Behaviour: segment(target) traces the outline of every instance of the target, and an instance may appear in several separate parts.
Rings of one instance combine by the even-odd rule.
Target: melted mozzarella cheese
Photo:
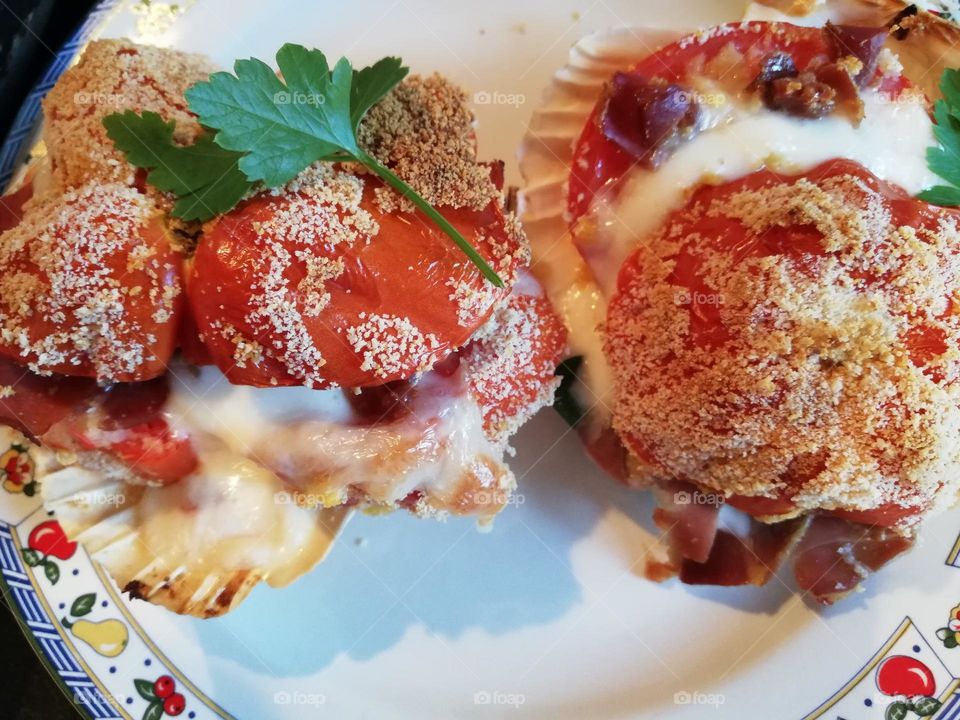
[[[302,503],[334,506],[347,501],[349,488],[359,488],[374,504],[393,505],[418,489],[437,505],[454,504],[465,478],[473,476],[491,492],[513,490],[513,477],[502,464],[503,451],[486,437],[480,407],[456,381],[427,373],[414,390],[408,413],[398,421],[373,425],[360,423],[341,390],[314,390],[304,387],[258,388],[229,385],[216,368],[174,369],[173,390],[166,411],[170,425],[191,437],[205,468],[214,460],[231,464],[248,457],[279,476]]]
[[[660,30],[627,29],[586,36],[571,51],[568,65],[556,73],[519,154],[526,185],[521,198],[522,217],[535,253],[534,270],[567,324],[572,352],[585,358],[581,403],[603,417],[613,396],[610,370],[602,351],[601,325],[605,321],[607,299],[614,290],[619,269],[626,256],[644,237],[657,230],[672,210],[682,206],[691,189],[703,181],[731,181],[767,166],[783,172],[800,173],[832,158],[843,157],[860,162],[878,176],[914,193],[939,182],[926,168],[925,149],[934,143],[933,127],[924,104],[915,95],[897,101],[875,91],[864,91],[865,118],[858,128],[839,116],[809,121],[762,109],[756,112],[714,109],[710,128],[683,146],[656,171],[634,170],[618,198],[598,197],[593,207],[599,231],[590,246],[577,248],[567,229],[566,190],[574,144],[612,72],[635,64],[681,35]]]
[[[176,611],[200,616],[225,613],[260,580],[276,586],[287,584],[324,558],[351,511],[342,505],[358,489],[370,505],[392,508],[416,490],[425,498],[415,509],[422,513],[469,512],[486,522],[501,509],[516,483],[503,461],[503,448],[486,438],[481,410],[460,380],[427,373],[411,396],[409,411],[395,421],[372,424],[361,422],[340,390],[313,390],[306,388],[256,388],[230,385],[217,369],[179,367],[171,368],[171,394],[163,412],[172,429],[190,436],[200,467],[188,477],[166,486],[143,485],[127,468],[97,454],[56,453],[36,448],[45,504],[54,510],[70,537],[80,540],[122,586]]]
[[[615,289],[617,274],[625,258],[645,238],[658,230],[670,212],[684,205],[690,189],[707,179],[712,183],[734,180],[765,167],[784,173],[802,173],[830,159],[844,158],[861,163],[879,178],[901,186],[912,195],[939,182],[927,167],[925,150],[936,143],[925,103],[920,95],[908,95],[899,102],[873,89],[863,92],[865,118],[856,128],[848,119],[836,115],[809,121],[765,109],[733,114],[730,118],[685,144],[654,172],[638,169],[633,171],[617,199],[600,196],[594,202],[598,230],[595,241],[582,250],[607,298]]]

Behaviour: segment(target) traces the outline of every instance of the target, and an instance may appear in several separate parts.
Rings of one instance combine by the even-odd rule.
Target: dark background
[[[94,2],[90,0],[0,0],[0,139],[5,137],[24,96],[52,60],[53,54],[80,23]],[[0,715],[3,720],[75,720],[80,716],[43,667],[11,615],[4,597],[0,612]]]

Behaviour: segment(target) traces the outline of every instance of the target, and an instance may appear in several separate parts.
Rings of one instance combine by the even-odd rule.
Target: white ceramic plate
[[[230,717],[255,720],[318,718],[808,718],[881,719],[893,701],[876,686],[876,667],[886,656],[903,655],[905,669],[926,667],[942,705],[936,718],[960,718],[960,648],[948,649],[941,638],[960,599],[958,512],[938,518],[925,528],[920,546],[868,580],[866,591],[829,610],[811,608],[795,595],[789,578],[761,588],[709,589],[648,583],[639,573],[654,536],[649,529],[650,499],[603,479],[557,416],[546,411],[516,438],[521,494],[488,534],[477,533],[470,521],[430,522],[403,516],[355,519],[325,563],[284,591],[259,587],[237,611],[222,619],[197,621],[121,597],[81,550],[45,558],[43,534],[56,531],[36,497],[23,492],[30,476],[6,477],[0,495],[0,565],[12,602],[42,658],[88,716],[158,720],[165,711],[148,700],[154,680],[169,674],[186,698],[185,718]],[[105,4],[67,47],[37,93],[43,93],[89,35],[120,36],[207,53],[223,64],[247,55],[268,58],[286,41],[311,45],[361,64],[396,53],[419,72],[441,71],[476,93],[482,156],[506,158],[512,183],[518,180],[514,155],[540,92],[574,41],[589,31],[624,25],[685,26],[716,23],[740,17],[743,0],[572,0],[453,2],[390,0],[267,2],[260,0],[198,0],[171,20],[169,3]],[[36,119],[36,93],[26,105],[11,140],[0,153],[0,180],[11,168]],[[0,473],[16,457],[0,456]]]

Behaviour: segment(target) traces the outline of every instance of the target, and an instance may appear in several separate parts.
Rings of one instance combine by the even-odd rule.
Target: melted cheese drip
[[[411,410],[401,421],[373,426],[361,425],[341,390],[313,390],[304,387],[256,388],[230,385],[215,368],[203,368],[198,371],[179,371],[167,410],[169,423],[192,437],[206,471],[213,474],[212,462],[225,463],[224,471],[246,457],[278,474],[300,502],[334,506],[346,501],[348,486],[360,488],[372,502],[391,506],[418,489],[441,504],[454,503],[466,471],[476,470],[481,479],[489,480],[491,491],[513,489],[513,478],[502,464],[502,449],[494,445],[484,433],[482,415],[476,402],[450,380],[428,373],[418,385]],[[492,474],[479,467],[477,463],[496,469]]]
[[[671,211],[685,204],[689,190],[705,180],[714,183],[734,180],[765,167],[791,174],[804,172],[826,161],[841,157],[859,162],[881,179],[897,184],[913,195],[939,182],[928,169],[925,156],[926,149],[936,142],[925,104],[914,96],[913,101],[895,102],[874,90],[863,91],[865,117],[858,128],[842,117],[832,116],[810,121],[763,109],[746,113],[734,111],[728,119],[684,145],[656,171],[634,170],[617,199],[599,196],[593,204],[598,230],[595,241],[583,252],[607,298],[615,291],[618,270],[631,250],[661,226]]]
[[[808,121],[764,110],[757,113],[716,110],[711,128],[679,149],[654,173],[636,169],[618,199],[599,198],[593,208],[599,219],[596,243],[580,253],[567,229],[566,188],[575,143],[606,82],[614,71],[632,66],[686,33],[641,28],[617,30],[585,37],[571,50],[568,65],[556,73],[519,153],[526,186],[521,197],[522,218],[534,249],[534,270],[569,327],[572,352],[584,356],[582,404],[603,418],[612,395],[610,370],[602,351],[600,328],[606,317],[606,304],[623,259],[642,238],[659,227],[670,211],[682,205],[691,189],[704,180],[723,181],[735,179],[766,166],[797,174],[835,156],[858,160],[876,174],[914,193],[939,182],[926,168],[925,151],[933,143],[932,124],[921,102],[891,102],[874,91],[864,92],[866,118],[858,129],[839,116]]]

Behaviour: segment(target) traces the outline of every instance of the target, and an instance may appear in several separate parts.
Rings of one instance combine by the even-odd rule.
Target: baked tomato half
[[[90,184],[59,197],[31,204],[15,225],[0,235],[0,354],[39,373],[94,378],[103,383],[145,380],[162,374],[173,350],[181,303],[181,256],[172,248],[165,220],[153,200],[126,186]]]
[[[332,166],[317,166],[281,192],[263,192],[208,225],[198,247],[188,279],[188,293],[199,333],[214,362],[233,383],[258,386],[285,385],[367,387],[404,379],[426,370],[465,343],[488,318],[495,303],[510,290],[495,288],[446,236],[421,213],[409,211],[373,176],[357,176]],[[484,209],[438,208],[508,283],[527,256],[523,238],[505,218],[499,202],[492,200]]]
[[[920,518],[947,481],[929,469],[926,449],[952,434],[953,396],[959,374],[960,322],[951,283],[960,267],[954,236],[960,211],[928,205],[850,161],[836,160],[789,178],[764,170],[725,184],[697,188],[684,207],[672,214],[663,231],[624,262],[608,313],[606,351],[617,379],[616,429],[633,456],[656,475],[678,476],[711,492],[727,492],[730,505],[767,521],[812,510],[866,525],[902,527]]]
[[[831,26],[827,28],[801,27],[786,23],[754,21],[720,26],[689,36],[664,47],[612,79],[586,123],[575,147],[568,187],[567,203],[572,225],[588,211],[596,195],[604,188],[615,192],[619,181],[633,168],[645,161],[640,151],[651,151],[672,133],[694,109],[698,97],[718,95],[757,101],[756,84],[762,73],[773,76],[785,72],[788,63],[791,72],[802,73],[851,55],[863,63],[860,72],[870,74],[872,81],[877,73],[877,56],[885,34],[884,29]],[[894,98],[911,84],[900,75],[880,76],[881,89]],[[844,88],[855,95],[855,85]]]

